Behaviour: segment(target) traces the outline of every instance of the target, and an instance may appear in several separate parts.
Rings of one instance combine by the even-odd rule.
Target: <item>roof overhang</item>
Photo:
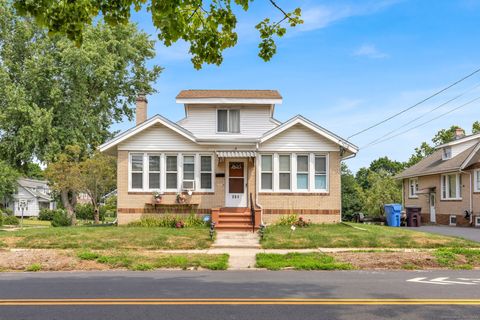
[[[436,146],[435,149],[439,149],[444,147],[451,146],[459,144],[473,140],[478,139],[480,139],[480,133],[476,134],[473,134],[457,140],[454,140],[450,142]]]
[[[398,175],[394,176],[394,179],[400,180],[401,179],[406,179],[418,177],[434,175],[440,174],[455,173],[460,171],[463,170],[459,167],[460,168],[451,168],[447,170],[441,170],[429,172],[413,174],[403,175]]]
[[[216,154],[219,158],[243,158],[247,157],[251,158],[256,157],[256,152],[254,151],[217,151]]]
[[[283,132],[296,125],[300,124],[319,134],[320,135],[337,144],[341,147],[353,154],[358,153],[359,149],[358,147],[344,139],[322,127],[300,115],[298,115],[283,123],[277,127],[267,132],[260,138],[259,142],[263,143]]]
[[[155,116],[140,124],[120,134],[109,141],[99,146],[98,149],[101,152],[106,152],[112,148],[120,143],[142,131],[147,129],[157,124],[161,124],[175,132],[183,136],[191,141],[196,142],[196,140],[192,133],[175,123],[159,115],[155,115]]]
[[[175,103],[184,104],[250,104],[269,105],[282,104],[282,99],[265,99],[259,98],[255,99],[249,98],[177,98]]]

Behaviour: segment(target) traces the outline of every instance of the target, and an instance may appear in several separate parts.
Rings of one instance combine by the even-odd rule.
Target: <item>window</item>
[[[411,178],[409,181],[409,197],[411,198],[415,198],[419,197],[417,195],[419,188],[418,182],[418,178]]]
[[[183,180],[194,180],[195,178],[195,157],[193,156],[184,156],[183,159]]]
[[[217,112],[217,132],[222,133],[240,133],[240,110],[236,109],[218,109]]]
[[[452,156],[452,151],[451,147],[444,147],[443,149],[442,158],[443,160],[447,160],[451,158]]]
[[[144,170],[143,161],[143,154],[132,154],[131,157],[131,188],[134,189],[143,189],[143,168]]]
[[[150,155],[148,156],[149,162],[149,189],[160,189],[160,176],[161,172],[160,167],[160,156],[158,155]]]
[[[475,192],[480,192],[480,168],[479,170],[475,170],[474,173],[474,179],[475,189],[474,187]]]
[[[297,189],[300,190],[307,190],[308,188],[309,175],[308,173],[309,161],[309,156],[307,155],[298,155],[297,158]]]
[[[166,156],[166,189],[178,189],[177,170],[178,170],[177,163],[177,156]]]
[[[291,159],[290,155],[279,155],[279,189],[282,190],[290,190],[291,188]]]
[[[200,182],[200,188],[203,189],[212,189],[212,157],[210,156],[201,156],[201,162],[200,167],[201,165]]]
[[[272,190],[273,184],[272,179],[273,181],[273,166],[272,155],[262,155],[261,158],[261,189],[264,190]]]
[[[457,220],[456,215],[450,215],[449,218],[449,225],[452,226],[456,226],[457,222]]]
[[[318,190],[327,190],[327,160],[326,156],[315,156],[315,189]]]
[[[461,199],[461,179],[460,174],[445,174],[447,175],[442,175],[441,181],[442,193],[442,199],[446,200],[453,199]]]

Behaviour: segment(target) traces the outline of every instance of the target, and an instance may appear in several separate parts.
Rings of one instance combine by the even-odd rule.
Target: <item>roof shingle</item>
[[[219,98],[228,98],[251,99],[282,99],[282,97],[277,90],[183,90],[175,97],[178,99],[186,99]]]

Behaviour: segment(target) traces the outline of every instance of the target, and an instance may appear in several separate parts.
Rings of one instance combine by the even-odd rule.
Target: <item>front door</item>
[[[429,196],[430,214],[430,222],[435,223],[436,221],[436,212],[435,207],[436,197],[435,193],[430,193]]]
[[[247,205],[246,175],[246,166],[245,162],[241,161],[230,161],[228,162],[226,193],[226,207],[246,207]]]

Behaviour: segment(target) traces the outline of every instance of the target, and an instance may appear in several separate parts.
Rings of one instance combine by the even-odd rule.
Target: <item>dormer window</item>
[[[443,150],[442,156],[442,160],[446,160],[451,159],[452,155],[452,151],[451,147],[444,147]]]
[[[217,109],[217,133],[240,133],[240,110],[236,109]]]

